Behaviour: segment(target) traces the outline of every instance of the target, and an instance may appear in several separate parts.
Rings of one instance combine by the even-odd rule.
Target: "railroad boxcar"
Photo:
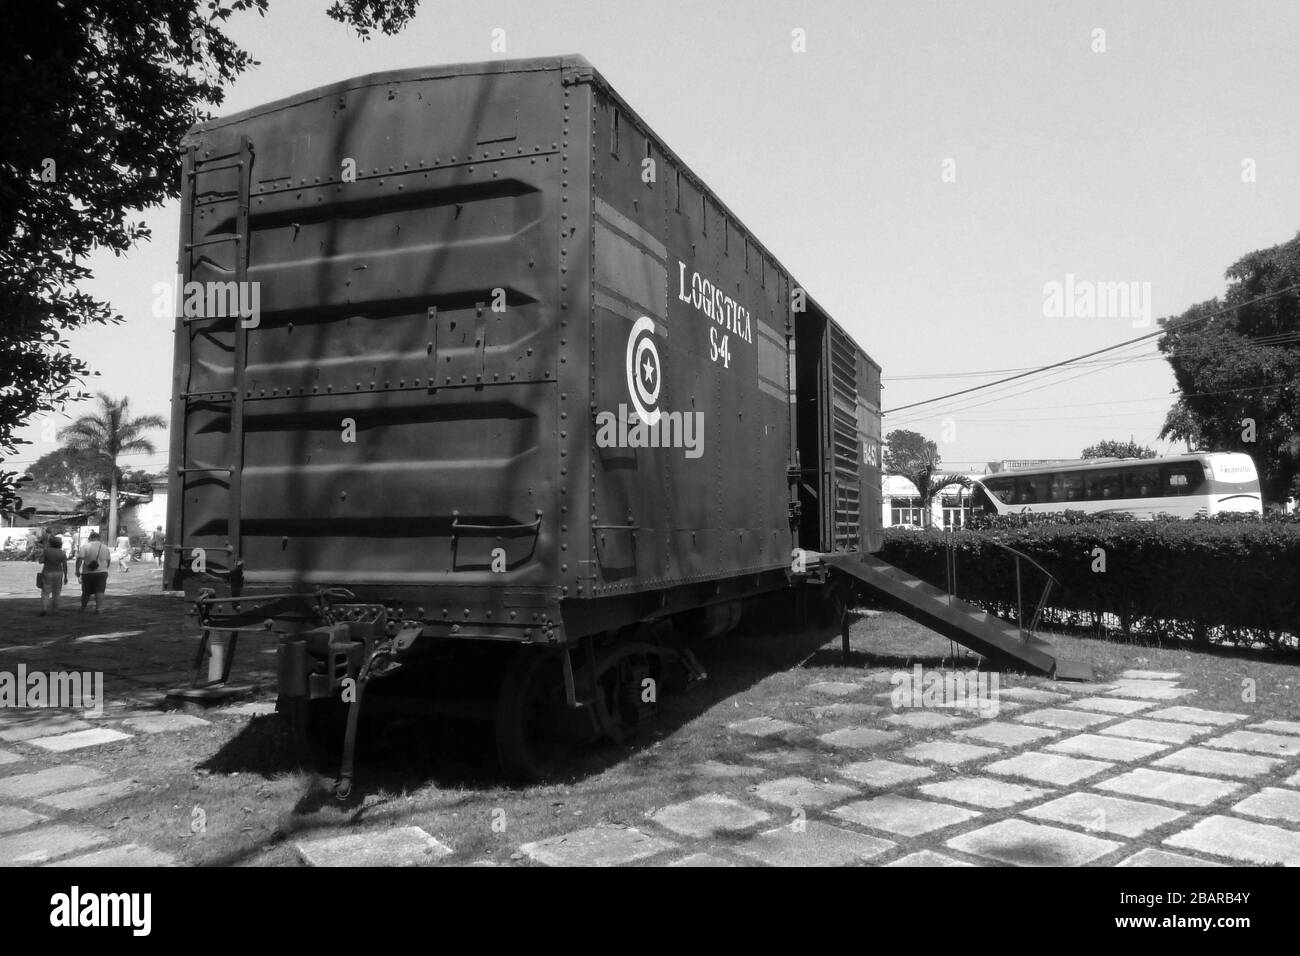
[[[196,599],[205,650],[219,639],[259,633],[278,640],[280,705],[306,727],[326,713],[346,714],[345,784],[363,696],[376,706],[446,708],[495,718],[499,756],[512,775],[539,776],[570,733],[622,735],[653,711],[656,683],[672,668],[695,670],[689,642],[731,629],[749,600],[798,585],[838,614],[842,596],[825,568],[804,576],[796,551],[876,551],[880,545],[880,368],[581,56],[414,69],[359,77],[196,126],[186,139],[171,444],[167,581]]]

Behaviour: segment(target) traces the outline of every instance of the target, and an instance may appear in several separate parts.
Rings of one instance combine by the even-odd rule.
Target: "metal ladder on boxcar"
[[[236,309],[231,316],[212,315],[186,316],[182,308],[179,320],[185,335],[187,380],[177,397],[180,422],[173,434],[178,446],[176,458],[183,488],[189,474],[227,475],[227,562],[224,571],[205,567],[208,574],[226,578],[232,595],[238,595],[242,587],[241,517],[245,380],[248,331]],[[239,302],[247,283],[249,256],[249,214],[253,149],[246,135],[241,137],[237,150],[199,157],[197,147],[191,146],[183,162],[190,203],[183,211],[181,242],[188,268],[181,278],[195,273],[195,250],[206,247],[233,247],[233,273]],[[204,627],[191,675],[192,690],[214,689],[226,685],[239,632],[261,627]],[[190,463],[186,443],[191,410],[200,405],[229,407],[229,435],[228,460],[224,463]],[[191,389],[194,365],[191,352],[195,335],[222,335],[221,324],[230,321],[232,361],[229,387]],[[200,205],[235,201],[234,230],[196,239],[194,235],[194,208]],[[212,667],[205,680],[201,677],[202,661],[217,631],[229,640],[224,654],[213,656]],[[236,170],[236,190],[204,189],[203,179],[230,169]],[[213,547],[179,540],[169,544],[181,562],[193,559],[201,550],[204,554]],[[217,262],[202,254],[208,268],[221,268]],[[184,519],[174,532],[179,538],[184,532]]]

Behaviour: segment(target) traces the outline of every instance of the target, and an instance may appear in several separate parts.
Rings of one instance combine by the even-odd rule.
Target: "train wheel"
[[[496,735],[498,754],[503,771],[512,779],[528,782],[544,780],[559,769],[567,755],[563,731],[566,706],[561,661],[555,653],[531,648],[521,648],[511,661],[501,686],[496,712]]]

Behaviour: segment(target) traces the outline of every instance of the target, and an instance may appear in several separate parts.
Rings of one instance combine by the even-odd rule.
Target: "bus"
[[[1256,468],[1250,456],[1240,453],[1199,453],[1152,459],[1107,459],[1072,465],[1059,465],[1010,471],[973,479],[973,510],[991,514],[1045,513],[1075,511],[1090,513],[1129,513],[1142,519],[1165,515],[1187,518],[1233,512],[1262,513],[1262,501]]]

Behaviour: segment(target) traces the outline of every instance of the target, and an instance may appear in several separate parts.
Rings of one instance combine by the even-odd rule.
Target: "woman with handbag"
[[[42,570],[38,575],[38,584],[41,588],[42,602],[41,616],[56,613],[58,608],[58,601],[67,572],[67,557],[62,547],[62,539],[57,535],[48,540],[42,556]]]
[[[84,612],[90,598],[94,597],[96,614],[101,613],[101,600],[105,591],[112,554],[100,540],[99,532],[91,532],[86,543],[78,552],[75,571],[82,584],[81,611]]]

